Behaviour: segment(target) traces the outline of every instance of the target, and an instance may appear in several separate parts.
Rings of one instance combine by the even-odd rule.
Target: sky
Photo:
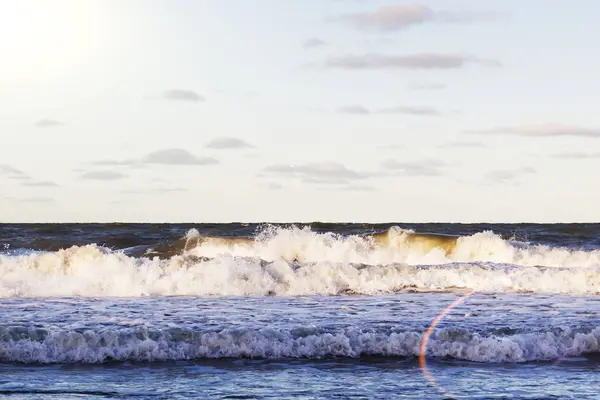
[[[600,222],[600,193],[597,175],[600,165],[600,54],[597,50],[599,1],[591,0],[470,1],[464,0],[419,2],[367,0],[0,0],[0,222],[259,222],[263,221],[436,222]]]

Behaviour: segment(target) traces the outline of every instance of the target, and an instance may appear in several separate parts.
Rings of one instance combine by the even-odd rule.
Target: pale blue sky
[[[468,1],[464,0],[415,2],[367,0],[160,0],[0,0],[0,221],[178,221],[201,222],[254,221],[599,221],[600,193],[596,184],[600,161],[600,54],[597,50],[599,1]]]

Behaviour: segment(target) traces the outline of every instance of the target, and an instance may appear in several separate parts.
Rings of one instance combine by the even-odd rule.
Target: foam
[[[352,235],[346,237],[332,233],[315,233],[307,227],[303,228],[294,227],[285,229],[268,226],[257,235],[256,241],[220,238],[218,243],[212,240],[202,239],[187,248],[187,253],[199,256],[215,257],[225,255],[249,257],[258,257],[265,260],[294,260],[302,262],[317,262],[326,261],[338,263],[352,263],[372,265],[403,263],[414,265],[445,264],[455,262],[467,263],[474,262],[489,262],[530,266],[580,267],[587,266],[600,267],[600,250],[586,251],[552,247],[505,240],[488,230],[470,236],[454,237],[449,236],[416,234],[414,231],[393,227],[387,232],[371,236]]]
[[[0,297],[120,296],[124,297],[189,295],[193,296],[272,295],[284,296],[357,294],[376,295],[412,289],[424,291],[453,290],[467,288],[483,292],[523,292],[595,295],[600,293],[600,267],[566,267],[546,268],[488,263],[466,263],[422,265],[395,264],[383,265],[370,265],[328,261],[294,263],[283,260],[267,261],[257,257],[251,258],[234,257],[227,254],[219,255],[212,259],[201,259],[188,255],[176,256],[166,260],[155,258],[136,258],[95,245],[86,245],[49,253],[12,256],[0,255]],[[349,248],[355,239],[340,242],[340,246]],[[305,253],[318,252],[322,250],[305,248]]]
[[[332,357],[390,356],[411,357],[418,356],[423,333],[414,331],[397,331],[379,332],[370,330],[350,329],[328,332],[315,327],[307,327],[292,329],[255,329],[241,328],[212,331],[197,331],[185,328],[174,327],[167,329],[131,328],[109,328],[98,331],[91,329],[67,330],[52,330],[29,327],[0,327],[0,362],[40,363],[101,363],[109,361],[130,361],[149,362],[179,360],[239,358],[286,359],[293,358],[318,359]],[[486,363],[498,363],[554,360],[565,357],[575,357],[600,351],[600,327],[588,330],[556,329],[546,332],[521,333],[507,336],[488,335],[455,328],[438,329],[430,339],[426,355],[433,357],[444,357]]]

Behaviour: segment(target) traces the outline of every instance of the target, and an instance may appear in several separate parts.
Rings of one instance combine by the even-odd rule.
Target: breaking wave
[[[455,236],[417,233],[392,226],[388,231],[372,235],[356,235],[344,236],[333,233],[316,233],[308,228],[301,229],[296,227],[286,229],[271,227],[266,227],[254,239],[240,238],[208,237],[200,236],[196,230],[189,231],[180,250],[187,254],[208,257],[227,255],[247,257],[257,257],[267,261],[284,260],[310,263],[326,261],[336,263],[350,263],[370,265],[385,265],[397,263],[416,265],[446,264],[456,262],[466,263],[477,262],[488,262],[529,266],[582,267],[587,266],[600,267],[600,250],[587,251],[531,244],[515,241],[506,240],[490,231],[481,232],[468,236]]]
[[[292,329],[253,329],[241,328],[210,331],[200,331],[176,327],[166,329],[122,328],[63,330],[54,330],[29,327],[0,327],[0,362],[39,363],[102,363],[110,361],[132,361],[149,362],[225,358],[246,358],[279,359],[293,358],[318,359],[333,357],[387,356],[406,357],[417,357],[424,332],[391,330],[384,332],[351,328],[337,331],[328,332],[318,328],[307,327]],[[585,329],[556,328],[545,332],[526,332],[507,335],[479,333],[457,328],[438,329],[429,340],[427,355],[433,357],[443,357],[487,363],[524,362],[531,361],[554,360],[567,357],[574,357],[600,352],[600,327],[593,327]]]
[[[138,258],[93,245],[87,245],[48,253],[13,256],[0,256],[0,297],[118,296],[125,297],[186,295],[196,296],[269,295],[286,296],[355,294],[374,295],[412,290],[428,291],[451,290],[467,288],[483,292],[522,292],[580,294],[600,294],[600,267],[542,267],[480,262],[420,265],[401,263],[374,265],[330,261],[306,262],[292,262],[281,259],[270,261],[257,257],[244,257],[227,254],[213,254],[214,258],[203,258],[192,255],[178,255],[165,260],[157,258]],[[545,257],[556,257],[550,249]],[[588,260],[595,256],[588,253]]]

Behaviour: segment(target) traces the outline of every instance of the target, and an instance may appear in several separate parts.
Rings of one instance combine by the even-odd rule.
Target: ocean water
[[[331,224],[307,224],[46,224],[0,225],[0,398],[21,399],[121,398],[148,399],[207,398],[214,399],[600,399],[600,224]]]

